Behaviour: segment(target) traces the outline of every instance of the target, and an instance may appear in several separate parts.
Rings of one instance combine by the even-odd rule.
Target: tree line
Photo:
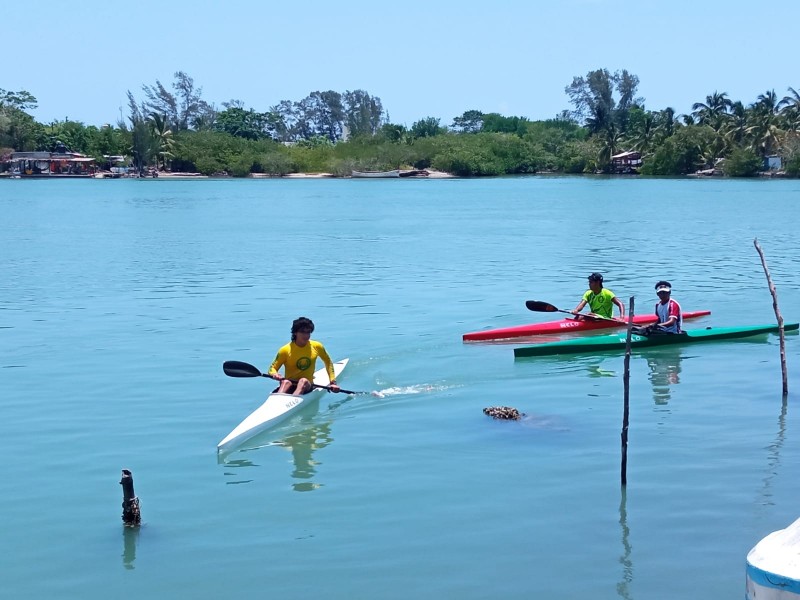
[[[508,116],[469,109],[444,126],[438,117],[425,117],[408,126],[392,123],[379,98],[365,91],[315,91],[299,101],[284,100],[261,113],[233,99],[217,107],[203,100],[202,91],[186,73],[177,72],[169,88],[160,82],[142,86],[139,99],[129,90],[126,115],[113,125],[93,126],[70,120],[39,123],[29,114],[38,104],[31,92],[0,90],[0,161],[14,151],[53,150],[58,146],[95,157],[101,165],[105,156],[128,155],[140,172],[151,167],[181,171],[246,176],[252,173],[282,175],[294,172],[325,172],[348,176],[352,170],[388,170],[400,168],[433,168],[464,176],[482,176],[531,173],[613,173],[612,156],[623,151],[638,151],[642,157],[641,173],[652,175],[680,175],[717,167],[729,176],[753,176],[763,169],[765,157],[781,156],[786,173],[800,176],[800,94],[791,87],[783,98],[769,89],[747,105],[717,90],[692,106],[692,113],[678,115],[674,109],[648,110],[638,93],[639,77],[625,70],[613,72],[600,68],[575,78],[564,90],[572,107],[551,119],[534,121],[522,116]]]

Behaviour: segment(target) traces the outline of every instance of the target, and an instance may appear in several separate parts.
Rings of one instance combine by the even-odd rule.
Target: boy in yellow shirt
[[[268,375],[281,382],[276,392],[297,395],[305,394],[313,389],[313,378],[317,357],[321,358],[325,365],[330,381],[330,391],[339,392],[339,387],[336,383],[333,363],[322,343],[310,339],[311,334],[314,330],[314,323],[306,317],[300,317],[293,321],[291,332],[292,336],[291,342],[281,347],[268,371]],[[279,374],[278,368],[284,366],[284,375]]]
[[[603,278],[602,274],[595,272],[588,277],[589,285],[590,289],[585,292],[581,301],[572,312],[577,315],[588,303],[591,313],[609,319],[613,317],[613,304],[619,308],[620,319],[624,319],[625,313],[624,305],[615,295],[612,291],[603,287]]]

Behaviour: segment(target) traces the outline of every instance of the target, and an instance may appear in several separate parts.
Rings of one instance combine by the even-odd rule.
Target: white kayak
[[[282,422],[297,412],[305,405],[328,391],[321,388],[315,388],[302,396],[296,396],[291,394],[277,393],[270,394],[264,403],[255,410],[230,432],[217,446],[217,451],[229,450],[250,438]],[[314,372],[314,384],[329,386],[330,380],[324,367]],[[350,359],[347,358],[334,363],[334,370],[337,380]]]

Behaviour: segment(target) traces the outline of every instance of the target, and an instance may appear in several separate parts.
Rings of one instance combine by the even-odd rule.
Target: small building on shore
[[[612,156],[611,159],[612,172],[619,174],[638,174],[642,163],[641,153],[636,151],[625,151]]]
[[[10,159],[12,176],[23,178],[84,178],[93,177],[96,171],[95,159],[78,153],[70,152],[14,152]]]

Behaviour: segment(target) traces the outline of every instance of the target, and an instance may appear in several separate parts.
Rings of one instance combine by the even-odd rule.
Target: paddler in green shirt
[[[572,312],[577,315],[588,304],[590,308],[591,314],[606,318],[613,318],[613,304],[618,306],[620,314],[620,319],[624,319],[625,313],[624,305],[615,295],[612,291],[603,287],[603,275],[599,273],[595,272],[589,275],[588,280],[590,289],[586,291],[578,305]]]

